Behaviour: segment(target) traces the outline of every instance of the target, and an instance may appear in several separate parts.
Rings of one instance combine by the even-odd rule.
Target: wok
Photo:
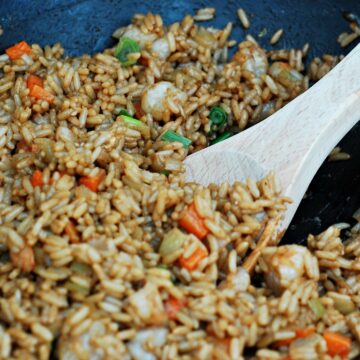
[[[0,48],[1,52],[10,45],[23,39],[30,43],[38,43],[43,45],[61,42],[68,55],[79,55],[85,53],[93,53],[115,44],[110,35],[116,28],[128,24],[134,13],[147,12],[160,13],[166,23],[171,23],[180,19],[187,13],[194,13],[198,8],[209,6],[216,7],[216,19],[207,23],[217,27],[224,27],[229,20],[235,22],[231,38],[241,41],[246,33],[242,28],[235,12],[239,6],[243,7],[250,16],[251,26],[248,32],[255,36],[265,48],[269,48],[269,39],[275,30],[282,28],[286,31],[276,48],[302,47],[306,42],[310,42],[311,50],[308,59],[327,53],[334,54],[347,53],[352,48],[341,49],[336,40],[340,33],[348,30],[348,25],[342,16],[342,11],[350,11],[360,15],[360,2],[356,0],[301,0],[257,0],[228,1],[220,0],[207,1],[201,0],[154,1],[86,0],[2,0],[0,4],[0,22],[5,32],[0,38]],[[287,243],[304,242],[308,233],[318,233],[335,222],[352,222],[352,215],[359,206],[360,202],[360,123],[339,143],[343,150],[351,154],[351,159],[347,161],[324,163],[309,187],[307,194],[284,238]],[[261,39],[256,35],[267,32]]]

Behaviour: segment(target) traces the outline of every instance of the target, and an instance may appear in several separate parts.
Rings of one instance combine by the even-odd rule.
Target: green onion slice
[[[211,124],[211,129],[210,134],[214,131],[216,131],[227,122],[228,116],[224,109],[222,107],[218,106],[213,106],[210,111],[210,115],[209,116]]]
[[[134,40],[130,38],[126,37],[122,37],[119,41],[118,45],[116,47],[115,52],[115,56],[124,66],[128,66],[132,65],[136,63],[136,60],[131,59],[130,54],[139,53],[141,52],[141,49],[138,43]]]
[[[150,136],[150,128],[145,124],[141,121],[126,115],[121,115],[120,118],[122,118],[124,125],[129,128],[135,130],[139,131],[144,137],[149,138]]]
[[[131,117],[131,115],[128,111],[124,109],[120,109],[117,114],[119,116],[124,115],[130,117]]]
[[[218,143],[227,139],[231,137],[233,135],[229,132],[225,132],[219,136],[211,141],[210,144],[212,145]]]
[[[226,122],[227,122],[227,118],[228,116],[224,109],[222,107],[218,106],[213,106],[210,111],[210,116],[209,116],[212,123],[213,124],[221,126],[222,125]]]
[[[179,142],[185,147],[183,148],[188,148],[192,142],[191,140],[183,136],[178,134],[175,132],[171,130],[167,130],[161,137],[161,140],[168,142]]]

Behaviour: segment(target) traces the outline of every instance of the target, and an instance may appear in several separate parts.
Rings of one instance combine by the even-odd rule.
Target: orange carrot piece
[[[305,338],[311,335],[315,334],[316,330],[315,327],[310,327],[302,329],[301,328],[296,330],[296,338]]]
[[[43,88],[43,80],[39,77],[35,75],[31,74],[28,77],[27,81],[27,85],[28,89],[32,90],[35,85],[38,85],[39,87]]]
[[[31,246],[25,245],[20,251],[16,253],[14,252],[10,252],[10,256],[13,264],[24,272],[30,272],[34,270],[35,266],[35,257],[33,249]]]
[[[323,336],[327,344],[328,353],[330,356],[334,356],[338,355],[343,356],[347,356],[350,351],[351,347],[351,340],[348,338],[344,336],[334,332],[324,332]]]
[[[35,98],[35,99],[47,101],[48,103],[52,103],[54,100],[55,96],[43,88],[36,84],[34,84],[34,85],[30,91],[30,96]]]
[[[44,185],[43,180],[43,175],[42,171],[36,169],[32,175],[31,179],[31,183],[33,187],[40,186],[40,187]]]
[[[136,118],[139,119],[144,115],[144,113],[142,109],[141,104],[139,101],[138,103],[134,103],[135,115]]]
[[[275,342],[274,345],[276,347],[283,347],[288,346],[296,339],[301,338],[305,338],[311,335],[313,335],[316,331],[317,330],[313,327],[308,327],[310,328],[300,328],[295,331],[296,335],[295,337],[281,340]]]
[[[186,306],[186,300],[184,299],[178,299],[172,296],[171,295],[165,303],[165,310],[167,314],[169,319],[174,320],[176,319],[176,315],[180,310]]]
[[[81,178],[80,179],[80,184],[85,186],[91,190],[91,191],[96,192],[98,191],[98,188],[101,183],[104,179],[106,174],[105,171],[106,170],[101,169],[96,176],[90,177],[92,176],[85,176]]]
[[[208,252],[206,248],[201,246],[196,249],[190,257],[186,258],[182,255],[179,259],[180,266],[185,268],[189,271],[193,271],[198,265],[200,261],[208,256]]]
[[[201,240],[209,233],[208,229],[206,228],[202,218],[199,216],[196,210],[194,203],[193,203],[185,209],[180,216],[179,223],[179,225],[189,232],[190,233],[194,234],[195,236]]]
[[[66,226],[64,230],[67,236],[68,234],[70,242],[71,243],[78,243],[80,242],[80,238],[75,226],[75,224],[70,220]]]
[[[24,41],[22,41],[5,50],[6,54],[8,55],[11,60],[15,60],[19,58],[23,55],[26,54],[30,55],[32,52],[31,47]]]
[[[273,346],[277,348],[282,347],[289,346],[295,339],[295,337],[291,338],[290,338],[276,341],[273,345]]]

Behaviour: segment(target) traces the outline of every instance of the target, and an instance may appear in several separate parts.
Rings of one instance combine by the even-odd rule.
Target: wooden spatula
[[[293,202],[289,207],[283,219],[276,226],[278,232],[282,232],[289,224],[310,182],[318,169],[331,150],[356,123],[360,118],[360,44],[353,51],[322,79],[307,91],[280,110],[264,121],[224,141],[189,156],[185,161],[187,180],[203,184],[242,181],[251,178],[258,180],[264,177],[269,171],[274,171],[281,184],[283,195],[292,198]]]

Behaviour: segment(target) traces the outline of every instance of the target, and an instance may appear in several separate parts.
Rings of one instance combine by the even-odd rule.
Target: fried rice
[[[223,30],[201,27],[194,20],[208,20],[214,16],[214,9],[208,8],[167,27],[158,14],[135,15],[132,24],[115,31],[114,38],[134,40],[140,48],[129,56],[130,65],[119,61],[115,47],[91,56],[67,57],[59,44],[42,48],[34,43],[17,59],[12,51],[0,56],[0,359],[134,359],[138,360],[173,359],[334,359],[355,358],[360,352],[360,226],[342,231],[343,226],[334,226],[317,236],[309,235],[307,246],[271,244],[263,249],[255,268],[247,267],[247,260],[259,241],[266,226],[275,223],[286,209],[287,199],[283,198],[273,173],[259,182],[249,179],[244,183],[203,186],[185,182],[182,161],[188,155],[264,119],[307,89],[310,80],[317,81],[342,59],[328,55],[315,60],[305,70],[304,61],[309,48],[265,51],[250,37],[239,44],[234,56],[228,60],[229,48],[236,45],[230,38],[231,22]],[[226,123],[214,124],[210,115],[216,105],[226,115]],[[283,34],[278,32],[273,43]]]

